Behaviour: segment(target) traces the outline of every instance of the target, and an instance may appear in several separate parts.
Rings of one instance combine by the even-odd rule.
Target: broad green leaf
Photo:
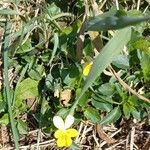
[[[86,80],[86,82],[81,92],[79,97],[77,97],[77,99],[71,110],[71,111],[75,109],[76,105],[77,104],[79,100],[82,96],[92,84],[95,80],[103,71],[107,66],[111,63],[115,56],[117,56],[122,49],[123,49],[124,45],[126,45],[130,39],[131,35],[131,28],[124,28],[126,29],[119,30],[116,34],[106,45],[101,51],[94,61],[92,66],[91,71],[89,75]]]
[[[16,99],[23,99],[36,98],[38,95],[38,82],[29,78],[26,79],[19,83],[18,87],[17,85],[16,94]]]
[[[18,48],[16,52],[16,53],[20,54],[18,53],[25,53],[30,51],[34,49],[31,44],[31,40],[29,38],[25,43]]]
[[[129,67],[129,57],[128,59],[127,55],[119,55],[115,57],[112,63],[114,65],[119,68],[124,69],[128,69]]]
[[[111,83],[104,83],[106,84],[102,84],[98,89],[99,92],[103,95],[109,96],[113,95],[114,91],[115,93],[115,88],[112,84],[111,86]]]
[[[92,98],[92,102],[91,100],[93,106],[98,109],[101,110],[109,112],[113,109],[112,105],[110,103],[97,101],[93,99]]]
[[[120,107],[115,107],[112,111],[103,118],[100,123],[104,125],[107,125],[116,121],[120,118],[121,114],[121,112]]]
[[[145,39],[140,39],[138,40],[132,44],[135,49],[139,49],[144,52],[148,54],[149,56],[150,54],[150,41]]]
[[[28,74],[30,78],[34,79],[39,81],[39,79],[40,81],[42,77],[37,70],[32,69]]]
[[[84,116],[88,119],[92,121],[93,123],[97,123],[100,122],[100,115],[97,110],[91,107],[88,107],[84,112]]]
[[[128,101],[129,104],[133,106],[139,106],[141,103],[138,98],[137,96],[133,95],[131,96],[129,96]]]
[[[30,70],[30,72],[28,74],[30,77],[31,78],[38,81],[41,80],[44,72],[44,66],[42,65],[37,65],[34,69]]]
[[[141,61],[140,59],[141,63],[141,66],[142,70],[145,80],[150,81],[150,66],[149,68],[150,62],[150,55],[147,55],[147,54],[143,52],[141,56]]]
[[[23,120],[17,120],[17,127],[20,134],[27,134],[27,128],[28,130],[27,123],[22,121]]]
[[[134,107],[131,108],[131,113],[135,119],[139,120],[140,122],[141,118],[141,112],[139,111]]]
[[[60,74],[63,81],[63,83],[64,83],[69,86],[72,87],[73,85],[73,88],[76,83],[77,79],[79,75],[79,71],[77,67],[74,65],[70,65],[68,66],[63,66],[65,67],[61,69]]]
[[[3,112],[4,112],[6,106],[6,102],[2,101],[0,101],[0,113]]]
[[[129,119],[130,117],[130,111],[131,113],[130,108],[130,107],[129,103],[125,103],[124,105],[123,103],[123,112],[126,118]]]
[[[61,12],[60,8],[54,3],[53,2],[50,6],[49,4],[47,8],[48,10],[51,15],[52,16],[60,14]]]
[[[119,83],[115,83],[115,87],[118,94],[122,97],[124,97],[125,94],[123,90],[122,89],[121,85]]]
[[[2,124],[7,125],[9,123],[9,119],[8,114],[4,114],[0,119],[0,124]]]
[[[108,96],[98,95],[94,96],[96,95],[93,95],[92,98],[97,101],[105,103],[106,102],[112,104],[121,104],[117,102],[112,99],[112,96]]]

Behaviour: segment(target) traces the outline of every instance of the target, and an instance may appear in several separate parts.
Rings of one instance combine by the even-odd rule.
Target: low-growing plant
[[[149,36],[146,31],[148,29],[150,17],[147,12],[143,13],[136,10],[125,11],[123,4],[127,4],[121,0],[119,10],[114,6],[100,15],[94,16],[94,11],[90,8],[90,17],[86,16],[83,24],[81,20],[83,13],[84,3],[81,1],[75,2],[63,2],[67,5],[62,7],[62,2],[58,3],[57,1],[38,3],[34,2],[16,1],[10,2],[11,7],[0,9],[0,16],[5,21],[0,21],[0,25],[4,30],[2,45],[2,63],[3,84],[0,95],[0,124],[11,125],[12,132],[16,150],[19,149],[19,140],[21,135],[26,134],[32,129],[38,129],[37,150],[40,142],[40,135],[41,129],[45,134],[54,135],[58,147],[76,147],[75,143],[71,141],[73,137],[79,136],[78,127],[70,128],[75,119],[76,126],[82,120],[87,120],[95,124],[108,125],[115,123],[121,118],[126,120],[133,119],[140,121],[144,119],[147,115],[147,110],[150,106],[150,86],[149,82],[150,78],[150,71],[149,67],[150,61],[150,47]],[[99,52],[91,37],[95,32],[99,35],[99,40],[101,40],[101,48]],[[31,9],[36,9],[26,14],[22,14],[20,6],[27,7],[30,2]],[[15,26],[13,19],[18,19],[19,25]],[[57,132],[54,126],[58,128]],[[72,11],[70,6],[73,6]],[[11,78],[10,74],[13,74]]]

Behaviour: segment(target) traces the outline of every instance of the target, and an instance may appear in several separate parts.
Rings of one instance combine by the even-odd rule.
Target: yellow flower
[[[86,65],[83,69],[83,74],[84,76],[88,76],[89,73],[91,69],[93,62],[90,62],[90,63]]]
[[[58,130],[54,133],[54,136],[57,140],[57,146],[60,147],[67,147],[71,146],[72,142],[72,139],[70,138],[76,137],[78,135],[78,131],[76,129],[70,128],[74,121],[74,117],[72,115],[68,115],[65,120],[64,122],[63,119],[59,116],[54,116],[53,121],[53,122],[56,128],[57,126]]]

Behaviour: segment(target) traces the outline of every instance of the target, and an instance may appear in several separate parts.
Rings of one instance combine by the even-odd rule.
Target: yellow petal
[[[69,137],[67,137],[66,140],[66,145],[64,146],[68,147],[72,145],[72,139]]]
[[[59,129],[63,129],[61,130],[65,129],[65,124],[63,120],[60,116],[54,116],[53,118],[53,122],[56,128],[57,127]]]
[[[54,132],[54,137],[57,138],[62,138],[64,134],[64,131],[62,130],[56,130],[55,134]]]
[[[83,68],[83,74],[84,76],[88,76],[89,73],[91,69],[93,63],[92,62],[88,64]]]
[[[67,144],[66,143],[65,139],[61,138],[60,137],[57,141],[57,146],[59,147],[63,147]]]
[[[59,130],[59,135],[55,135],[58,137],[57,144],[58,147],[67,147],[71,146],[72,142],[72,141],[71,137],[68,136],[67,131],[62,131],[64,132],[60,131]],[[57,131],[57,133],[58,133],[58,132]]]
[[[68,138],[69,137],[75,137],[79,134],[77,130],[72,128],[66,130]]]

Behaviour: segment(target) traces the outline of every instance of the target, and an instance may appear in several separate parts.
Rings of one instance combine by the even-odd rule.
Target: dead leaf
[[[60,100],[64,105],[68,104],[68,103],[71,99],[71,90],[70,89],[66,89],[60,93]]]
[[[96,127],[97,132],[100,138],[105,141],[109,144],[115,143],[117,141],[111,137],[104,132],[103,127],[101,124],[97,124]]]

